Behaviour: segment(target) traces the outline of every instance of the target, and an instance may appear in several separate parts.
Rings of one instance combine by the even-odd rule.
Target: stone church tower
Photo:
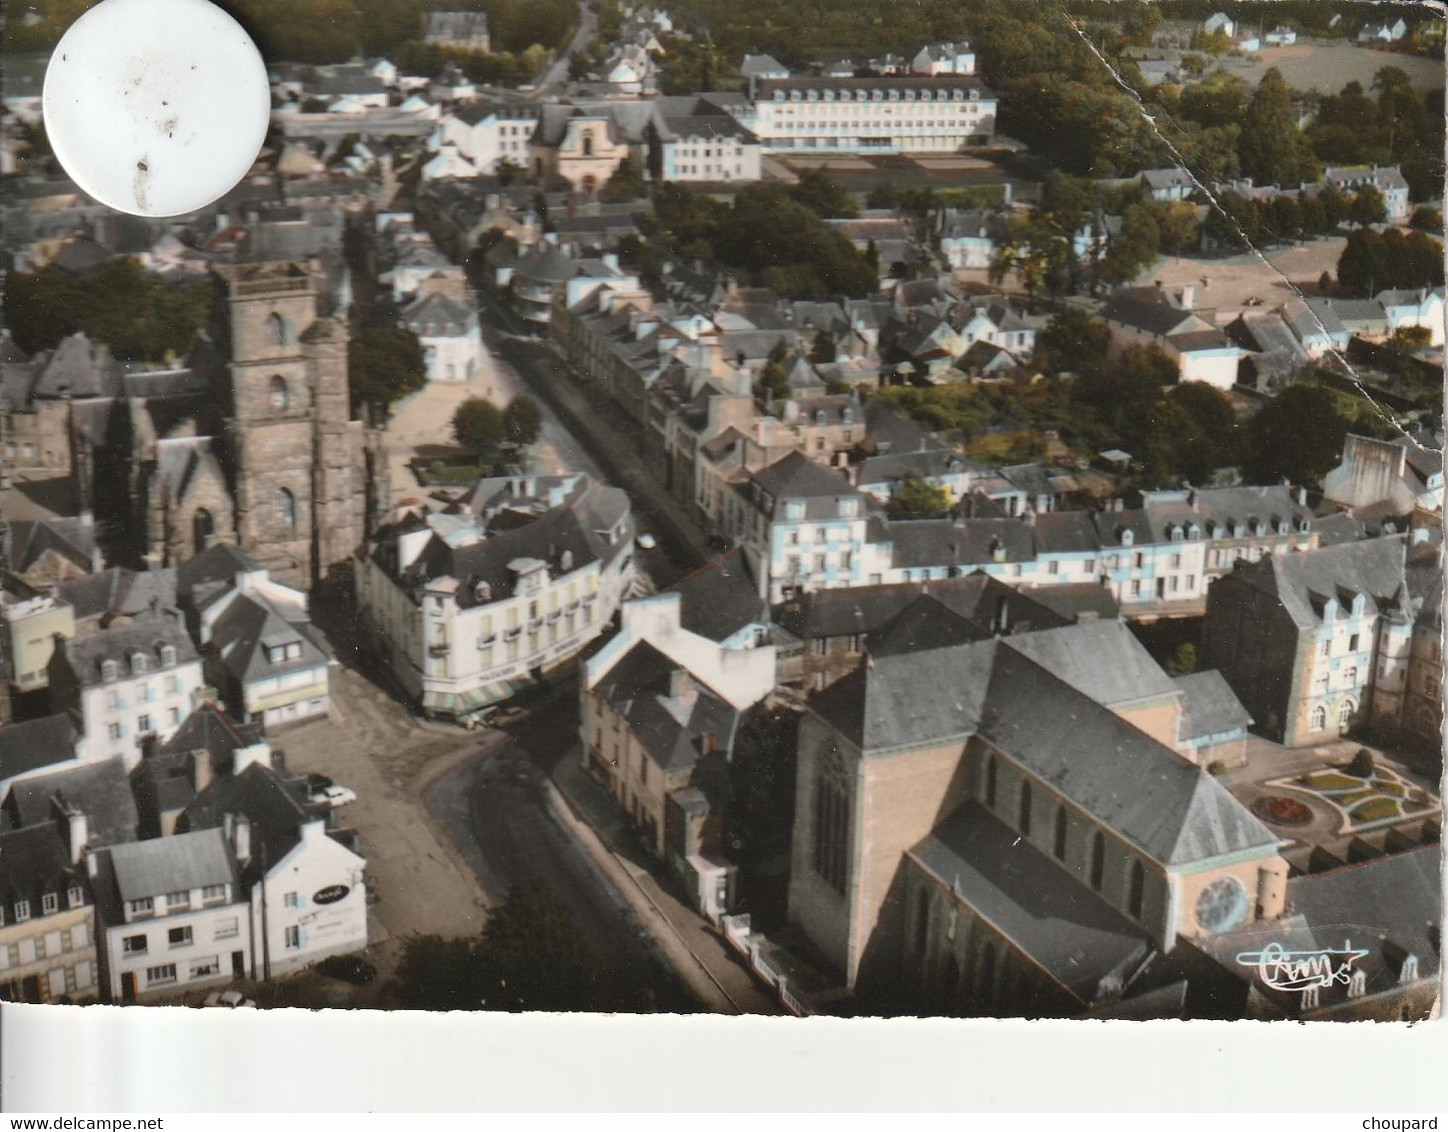
[[[325,579],[356,550],[365,536],[365,515],[370,457],[362,423],[350,419],[347,368],[347,328],[339,319],[317,318],[317,300],[308,263],[283,261],[230,265],[217,268],[227,286],[226,320],[230,339],[229,390],[226,430],[237,542],[257,556],[278,578],[306,586]]]

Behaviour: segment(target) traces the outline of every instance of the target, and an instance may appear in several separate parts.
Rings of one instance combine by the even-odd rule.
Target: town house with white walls
[[[442,511],[428,511],[420,505],[400,506],[372,540],[357,573],[357,599],[361,614],[378,639],[394,673],[427,715],[458,717],[500,700],[565,665],[602,632],[634,585],[634,527],[627,494],[580,474],[486,478]]]
[[[196,704],[204,684],[201,661],[177,614],[163,613],[57,644],[49,669],[53,707],[79,714],[84,732],[79,742],[80,758],[94,762],[120,755],[131,769],[141,760],[143,744],[151,738],[161,742],[172,735]]]
[[[997,97],[974,75],[941,74],[926,76],[896,75],[871,78],[795,77],[758,81],[752,115],[744,121],[770,153],[831,153],[956,152],[967,146],[988,144],[995,134]]]
[[[534,105],[475,103],[458,107],[442,117],[427,143],[429,151],[436,152],[450,145],[480,173],[494,176],[504,161],[525,169],[529,166],[529,142],[539,122],[539,111]]]
[[[671,591],[624,604],[620,632],[586,663],[581,688],[580,735],[583,765],[615,798],[641,830],[649,846],[681,875],[701,912],[714,917],[730,909],[734,870],[721,853],[719,816],[693,776],[702,761],[730,758],[742,716],[775,689],[775,648],[756,644],[760,637],[746,634],[743,647],[730,647],[683,626],[684,594]]]
[[[245,977],[251,970],[252,943],[248,907],[238,881],[236,851],[249,855],[244,833],[238,836],[235,846],[219,828],[112,846],[91,853],[88,859],[92,889],[95,895],[102,996],[109,1002],[124,1003],[175,995]]]
[[[470,380],[482,371],[485,355],[476,306],[437,292],[419,294],[400,314],[399,321],[418,337],[422,347],[428,381],[462,382]]]
[[[1237,380],[1238,367],[1243,351],[1212,323],[1195,311],[1195,288],[1189,284],[1172,293],[1162,288],[1143,287],[1119,291],[1108,300],[1100,315],[1111,331],[1112,353],[1117,356],[1131,345],[1156,346],[1178,366],[1178,381],[1202,381],[1224,391],[1230,390]]]
[[[229,830],[237,849],[240,892],[249,905],[251,978],[271,979],[331,956],[361,949],[367,945],[365,861],[354,833],[329,829],[326,809],[310,801],[303,780],[283,777],[264,757],[242,758],[249,753],[239,750],[234,773],[212,779],[196,796],[178,818],[178,831]]]
[[[234,717],[243,722],[258,721],[271,728],[327,715],[330,707],[330,671],[334,662],[323,640],[311,624],[305,593],[271,578],[269,571],[252,554],[230,544],[218,544],[178,568],[178,587],[195,635],[204,652],[204,668],[211,685],[217,688]]]

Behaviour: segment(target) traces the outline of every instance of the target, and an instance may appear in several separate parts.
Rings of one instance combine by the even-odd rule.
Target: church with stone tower
[[[146,509],[147,558],[157,566],[171,566],[195,556],[217,541],[233,542],[254,554],[276,577],[305,587],[327,579],[349,560],[367,534],[369,511],[386,493],[379,485],[386,467],[379,434],[350,417],[346,323],[341,318],[320,316],[312,265],[302,260],[219,265],[215,269],[225,292],[214,362],[210,367],[194,365],[188,375],[193,397],[199,397],[194,418],[177,425],[176,383],[160,397],[129,396],[136,486]]]

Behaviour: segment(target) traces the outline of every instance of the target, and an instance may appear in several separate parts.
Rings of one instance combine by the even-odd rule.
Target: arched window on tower
[[[268,402],[273,411],[280,412],[285,412],[289,402],[289,396],[287,384],[284,378],[279,375],[275,375],[270,378],[268,389]]]
[[[206,508],[200,508],[193,514],[192,529],[194,554],[199,555],[211,547],[215,540],[215,524],[211,514]]]
[[[278,490],[277,500],[279,525],[289,534],[294,534],[297,526],[296,502],[293,493],[285,487]]]
[[[582,135],[582,156],[591,158],[594,154],[594,138],[592,130],[585,130]]]
[[[269,315],[267,322],[268,326],[269,342],[273,345],[291,345],[294,340],[294,333],[289,321],[276,311]]]

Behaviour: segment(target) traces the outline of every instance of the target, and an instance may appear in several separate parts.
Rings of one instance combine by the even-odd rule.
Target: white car
[[[332,785],[312,794],[312,801],[321,804],[325,804],[335,808],[355,802],[357,798],[356,792],[347,787]]]
[[[639,548],[645,550],[652,550],[657,546],[657,542],[654,536],[650,534],[645,533],[637,536],[636,542]]]

